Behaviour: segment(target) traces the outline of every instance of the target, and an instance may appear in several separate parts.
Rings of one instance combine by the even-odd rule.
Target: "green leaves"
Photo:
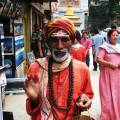
[[[104,0],[100,1],[100,0],[98,1],[96,6],[90,6],[89,9],[90,7],[89,12],[89,24],[91,24],[93,28],[95,26],[98,28],[104,28],[108,26],[111,26],[111,24],[117,24],[115,25],[120,26],[120,0],[114,0],[102,1]]]

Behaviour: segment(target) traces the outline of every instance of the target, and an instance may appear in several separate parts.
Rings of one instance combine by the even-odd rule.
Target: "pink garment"
[[[87,55],[91,54],[89,52],[89,50],[91,46],[91,40],[89,39],[83,40],[85,39],[81,39],[80,42],[80,44],[84,46],[87,50]]]
[[[114,70],[109,67],[101,67],[100,72],[100,93],[101,107],[101,111],[100,120],[120,120],[120,67],[115,69]],[[105,49],[101,48],[100,49],[97,57],[105,60],[116,64],[120,64],[120,54],[115,54],[117,53],[111,54],[113,53],[109,54],[108,54]]]

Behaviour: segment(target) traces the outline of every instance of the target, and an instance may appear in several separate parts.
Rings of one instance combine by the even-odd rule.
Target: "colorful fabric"
[[[100,79],[99,77],[100,83],[100,93],[101,107],[101,111],[100,120],[120,120],[120,68],[112,69],[109,67],[105,67],[101,66],[100,73]],[[120,64],[120,54],[114,53],[108,53],[104,48],[100,48],[100,49],[97,56],[98,58],[103,59],[106,61],[108,61],[112,63],[118,65],[116,64]]]
[[[51,21],[49,21],[47,25],[45,27],[45,31],[44,31],[46,39],[48,39],[51,35],[53,33],[58,31],[59,30],[63,30],[69,34],[74,40],[75,38],[75,32],[76,30],[73,23],[68,19],[64,18],[59,18],[61,19],[55,19]]]
[[[89,68],[90,60],[90,50],[89,50],[91,46],[91,44],[92,44],[90,39],[82,39],[80,40],[80,44],[82,44],[86,49],[86,63]]]
[[[72,102],[70,110],[67,116],[66,120],[72,120],[73,118],[75,108],[76,104],[76,99],[84,93],[85,94],[91,99],[93,96],[93,92],[91,87],[90,78],[90,74],[88,69],[85,64],[81,62],[74,59],[73,60],[73,69],[74,77],[73,75],[74,85],[74,90],[72,98]],[[69,85],[69,68],[67,67],[64,68],[66,69],[61,69],[63,70],[57,72],[53,72],[53,77],[52,75],[53,81],[54,95],[58,105],[61,107],[62,107],[66,108],[67,104],[68,95]],[[51,106],[51,113],[49,110],[49,114],[47,119],[41,113],[41,99],[38,101],[40,101],[37,105],[36,107],[32,108],[30,99],[28,98],[26,102],[26,106],[28,114],[31,116],[32,120],[59,120],[63,120],[67,112],[59,110],[55,107],[53,106]],[[41,74],[43,69],[47,70],[48,68],[48,60],[46,59],[42,59],[42,63],[45,63],[43,68],[43,66],[37,62],[33,63],[30,67],[27,75],[34,81],[39,80]],[[49,90],[47,86],[47,90],[46,97],[49,102]],[[49,115],[50,117],[52,113],[53,117],[54,118],[49,118]],[[41,81],[45,81],[42,79],[41,79]],[[47,73],[46,75],[48,75]],[[41,97],[43,97],[42,95]]]
[[[78,44],[71,46],[70,53],[71,56],[76,59],[80,61],[85,62],[86,60],[86,48],[79,44]]]

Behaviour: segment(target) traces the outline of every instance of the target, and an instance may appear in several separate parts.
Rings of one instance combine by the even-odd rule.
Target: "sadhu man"
[[[31,65],[29,68],[27,75],[27,79],[25,82],[25,91],[27,95],[26,106],[28,114],[30,115],[32,120],[73,120],[76,105],[82,109],[86,109],[90,107],[91,105],[91,100],[93,97],[93,93],[90,80],[90,74],[88,68],[85,64],[81,62],[71,58],[69,51],[70,46],[74,43],[75,37],[75,32],[76,30],[73,24],[70,20],[63,18],[59,19],[56,19],[51,21],[46,25],[44,33],[45,33],[46,41],[50,48],[51,52],[51,56],[46,58],[41,58],[37,60],[33,63]]]

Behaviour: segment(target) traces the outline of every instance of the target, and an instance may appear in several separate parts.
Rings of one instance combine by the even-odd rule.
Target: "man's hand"
[[[30,78],[28,77],[25,81],[25,92],[30,99],[36,101],[37,101],[40,96],[40,86],[39,81],[34,81]]]
[[[92,102],[89,97],[85,94],[82,94],[80,98],[78,100],[76,104],[81,110],[81,111],[85,111],[91,107]]]

